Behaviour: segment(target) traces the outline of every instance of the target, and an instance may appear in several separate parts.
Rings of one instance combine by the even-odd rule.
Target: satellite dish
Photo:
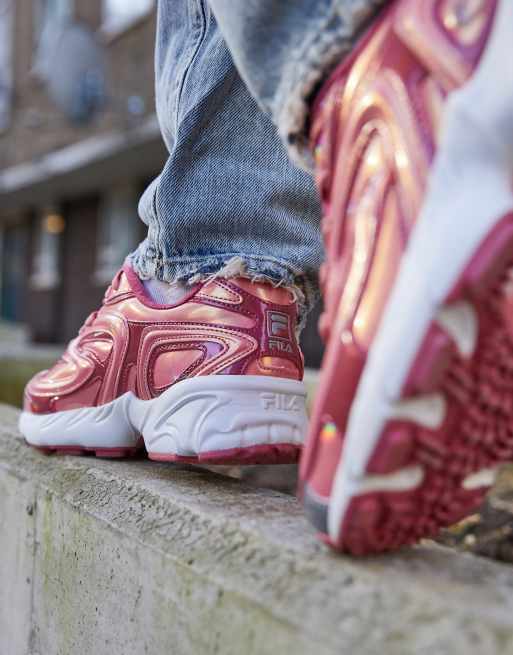
[[[88,123],[105,105],[106,68],[104,51],[89,28],[79,23],[66,23],[56,29],[45,53],[45,79],[50,97],[73,123]]]

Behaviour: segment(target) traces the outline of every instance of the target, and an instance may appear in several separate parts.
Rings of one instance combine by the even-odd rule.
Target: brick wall
[[[138,95],[143,98],[145,107],[144,116],[154,113],[153,55],[154,50],[155,16],[154,12],[114,38],[109,39],[100,31],[101,0],[75,0],[75,16],[96,30],[99,41],[105,44],[108,65],[110,101],[105,112],[93,123],[82,127],[73,126],[50,100],[43,85],[31,71],[34,62],[35,18],[33,0],[15,0],[14,69],[14,80],[12,118],[9,128],[0,137],[0,169],[6,168],[32,160],[44,154],[89,137],[108,132],[117,128],[129,127],[127,105],[129,95]]]
[[[73,336],[87,314],[99,304],[106,283],[95,278],[100,219],[99,206],[104,195],[114,183],[126,182],[139,192],[144,183],[157,174],[166,153],[158,138],[153,147],[154,156],[143,169],[131,174],[112,163],[102,186],[91,188],[86,195],[56,186],[51,178],[48,183],[52,205],[65,218],[65,229],[59,238],[58,279],[50,288],[34,284],[33,278],[36,255],[36,240],[41,218],[48,210],[46,202],[33,196],[30,187],[14,209],[8,213],[0,198],[0,315],[9,320],[26,321],[34,340],[46,342],[65,341]],[[32,163],[44,155],[93,137],[131,129],[155,113],[154,86],[154,59],[155,11],[141,18],[117,34],[108,34],[102,26],[102,0],[74,0],[73,19],[90,28],[104,48],[108,74],[108,100],[105,110],[93,121],[83,126],[74,125],[52,102],[43,83],[34,73],[33,68],[36,58],[36,0],[10,0],[15,8],[13,42],[13,86],[11,120],[6,130],[0,133],[0,171],[22,164]],[[127,102],[132,95],[142,99],[143,112],[135,117],[129,113]],[[135,220],[135,209],[127,214],[127,220]],[[140,238],[144,236],[145,226],[140,222]],[[4,252],[7,247],[13,249],[12,253]]]

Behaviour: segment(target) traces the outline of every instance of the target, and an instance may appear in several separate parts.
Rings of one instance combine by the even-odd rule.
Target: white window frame
[[[41,291],[54,289],[59,286],[61,281],[60,270],[60,252],[61,234],[49,232],[46,228],[46,222],[49,215],[45,214],[38,217],[37,227],[33,257],[32,271],[30,281],[30,285],[33,289]]]
[[[137,210],[139,193],[136,184],[127,183],[109,188],[105,193],[100,204],[96,256],[96,264],[93,278],[96,284],[101,285],[108,284],[122,265],[125,258],[138,244],[139,238],[139,219]]]
[[[50,5],[46,5],[47,0],[33,0],[33,40],[34,42],[32,71],[34,75],[42,80],[46,80],[49,74],[48,67],[48,57],[51,50],[55,37],[65,25],[73,19],[75,4],[75,0],[56,0],[50,12]]]
[[[155,0],[136,0],[141,5],[131,11],[120,11],[116,13],[115,8],[111,5],[118,4],[120,8],[133,6],[135,3],[128,0],[102,0],[102,25],[100,29],[103,36],[108,40],[113,39],[128,30],[153,12],[156,4]]]

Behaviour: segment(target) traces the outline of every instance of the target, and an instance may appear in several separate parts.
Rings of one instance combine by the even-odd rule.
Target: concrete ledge
[[[513,653],[513,568],[439,547],[421,547],[390,557],[357,562],[334,556],[316,542],[295,500],[280,493],[252,488],[209,472],[147,462],[110,462],[89,458],[45,457],[24,446],[15,428],[17,411],[0,408],[0,653],[7,655],[198,654],[248,655],[277,654],[439,655],[460,653],[481,655]]]

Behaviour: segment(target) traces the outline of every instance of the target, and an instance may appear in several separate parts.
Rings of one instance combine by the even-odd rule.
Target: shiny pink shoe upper
[[[176,382],[193,376],[216,375],[255,375],[302,379],[303,359],[296,340],[297,306],[290,291],[240,278],[233,280],[218,279],[195,286],[184,300],[173,306],[157,305],[149,299],[139,279],[126,265],[116,276],[107,291],[101,309],[90,316],[63,356],[52,369],[39,373],[26,385],[24,409],[34,413],[46,413],[105,404],[129,391],[144,399],[156,397]]]
[[[323,380],[314,410],[310,435],[303,458],[301,475],[319,496],[327,497],[340,455],[343,435],[352,403],[366,358],[398,271],[399,263],[422,203],[429,171],[436,147],[444,104],[448,93],[462,85],[472,74],[484,48],[496,5],[495,0],[397,0],[377,21],[350,58],[338,68],[322,90],[315,107],[312,128],[312,143],[316,157],[318,186],[322,197],[324,217],[322,227],[327,253],[327,262],[320,274],[326,310],[320,322],[320,333],[328,343],[323,368]]]

